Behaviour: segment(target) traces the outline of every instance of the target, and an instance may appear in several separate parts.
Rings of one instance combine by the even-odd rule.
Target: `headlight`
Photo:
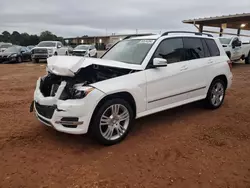
[[[14,54],[10,55],[10,57],[16,57],[17,55],[18,54]]]
[[[94,88],[90,87],[83,87],[85,88],[75,89],[73,90],[72,97],[74,99],[81,99],[87,96],[90,92],[94,90]]]
[[[81,99],[87,96],[90,92],[94,90],[94,88],[90,87],[84,87],[80,85],[76,86],[70,85],[72,84],[67,84],[64,89],[62,93],[61,92],[60,100],[77,99]]]

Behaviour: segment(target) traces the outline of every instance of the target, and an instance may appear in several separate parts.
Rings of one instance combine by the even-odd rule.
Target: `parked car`
[[[60,55],[66,55],[66,57],[69,53],[68,52],[68,48],[63,46],[63,44],[59,41],[41,41],[37,46],[32,49],[32,58],[33,62],[37,63],[42,59],[47,59],[48,57]]]
[[[75,47],[72,54],[74,56],[78,56],[93,57],[97,57],[97,50],[94,45],[79,45]]]
[[[112,43],[108,43],[106,46],[106,50],[110,49],[114,44]]]
[[[36,46],[30,45],[28,47],[27,45],[27,49],[30,51]]]
[[[13,45],[5,50],[5,51],[1,53],[0,58],[0,62],[3,63],[14,63],[12,62],[20,63],[24,61],[30,61],[31,59],[31,53],[26,47]]]
[[[0,52],[4,52],[7,48],[11,47],[13,45],[10,43],[1,43],[0,46]]]
[[[222,44],[222,45],[228,56],[232,61],[236,61],[242,59],[243,61],[244,59],[246,64],[250,64],[250,43],[242,43],[241,39],[238,37],[232,37],[228,38],[224,37],[220,37],[219,39]]]
[[[34,106],[36,117],[43,123],[61,132],[73,134],[84,134],[88,132],[93,135],[96,140],[105,145],[110,145],[115,144],[124,139],[133,125],[133,120],[145,116],[199,100],[203,100],[207,107],[214,109],[219,108],[223,103],[226,91],[230,87],[232,82],[231,63],[218,39],[200,33],[186,32],[167,32],[161,35],[141,36],[120,41],[103,55],[100,59],[68,56],[60,57],[48,57],[47,74],[37,80],[36,88],[34,94],[34,101],[31,106],[31,112]]]

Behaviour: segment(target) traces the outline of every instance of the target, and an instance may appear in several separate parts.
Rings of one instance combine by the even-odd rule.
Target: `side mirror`
[[[163,67],[167,66],[167,60],[162,58],[154,58],[153,61],[153,67]]]
[[[63,46],[59,45],[58,44],[57,48],[61,48]]]
[[[26,51],[21,51],[21,53],[24,53]]]

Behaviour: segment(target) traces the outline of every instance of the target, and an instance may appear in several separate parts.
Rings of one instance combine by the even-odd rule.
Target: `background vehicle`
[[[236,61],[241,59],[246,61],[244,62],[247,64],[249,64],[250,62],[250,43],[242,43],[241,39],[238,37],[224,38],[226,37],[220,37],[219,39],[222,44],[222,45],[228,56],[232,61]]]
[[[72,55],[73,51],[73,47],[69,46],[65,46],[69,49],[68,50],[69,55]]]
[[[1,53],[0,60],[1,63],[11,63],[13,62],[20,63],[24,61],[30,61],[31,59],[31,53],[26,47],[18,46],[13,45],[5,50],[5,51]]]
[[[94,45],[79,45],[75,47],[72,53],[73,56],[80,56],[93,57],[97,57],[97,51]]]
[[[41,41],[37,46],[32,49],[32,60],[37,63],[38,63],[40,59],[47,59],[49,57],[56,55],[68,55],[68,48],[63,46],[63,44],[59,41]]]
[[[125,138],[133,124],[134,119],[196,101],[203,100],[207,107],[214,109],[220,108],[224,100],[226,89],[230,87],[232,82],[231,63],[218,39],[210,37],[204,36],[200,33],[188,32],[167,32],[161,35],[155,35],[131,38],[123,40],[117,43],[99,59],[92,58],[72,57],[54,57],[48,58],[47,75],[38,79],[34,95],[34,106],[38,119],[45,124],[59,131],[72,134],[84,134],[88,132],[94,136],[100,143],[107,145],[116,144]]]
[[[13,45],[10,43],[1,43],[0,46],[0,52],[4,52],[7,48],[11,47]]]
[[[30,45],[28,47],[27,45],[27,49],[30,51],[36,46]]]

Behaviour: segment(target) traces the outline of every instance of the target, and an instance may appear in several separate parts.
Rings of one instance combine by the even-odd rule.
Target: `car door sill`
[[[192,92],[203,89],[207,88],[205,87],[207,86],[202,86],[204,87],[201,87],[194,89],[183,92],[176,94],[175,94],[168,96],[157,99],[150,101],[148,101],[148,103],[152,103],[155,102],[169,98],[184,94]]]

